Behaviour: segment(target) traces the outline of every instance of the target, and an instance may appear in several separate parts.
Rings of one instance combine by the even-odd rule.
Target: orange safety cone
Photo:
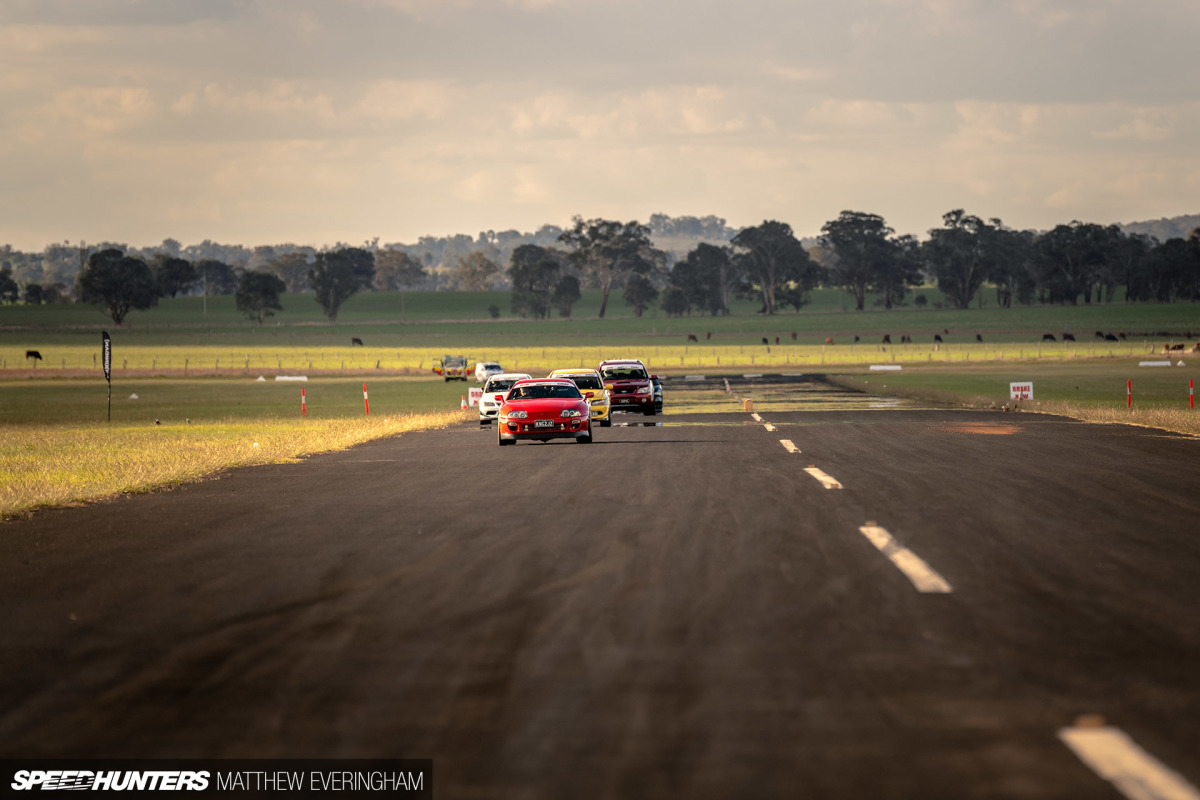
[[[463,409],[467,409],[468,407],[465,396],[464,394],[462,397],[461,395],[461,403],[460,408]]]

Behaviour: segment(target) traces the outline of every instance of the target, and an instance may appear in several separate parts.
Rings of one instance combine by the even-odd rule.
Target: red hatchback
[[[572,438],[581,443],[590,443],[592,439],[589,403],[572,381],[564,379],[529,379],[516,382],[509,390],[499,411],[497,429],[499,446],[510,445],[519,440],[547,440],[557,438]]]

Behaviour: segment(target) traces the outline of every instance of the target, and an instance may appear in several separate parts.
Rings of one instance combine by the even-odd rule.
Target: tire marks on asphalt
[[[1102,779],[1110,783],[1128,800],[1200,800],[1200,791],[1185,778],[1148,753],[1119,728],[1104,725],[1101,718],[1083,718],[1075,726],[1059,729],[1057,736],[1080,760]],[[951,584],[918,555],[898,542],[892,534],[871,520],[858,529],[911,583],[921,594],[948,594],[954,592]],[[841,483],[815,466],[810,464],[804,471],[821,482],[826,489],[843,488]],[[790,453],[801,453],[800,449],[789,439],[781,439],[780,443]],[[774,432],[776,428],[756,413],[751,417],[768,431]]]

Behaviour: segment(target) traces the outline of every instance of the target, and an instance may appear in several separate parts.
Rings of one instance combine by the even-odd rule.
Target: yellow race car
[[[610,399],[598,370],[583,368],[573,369],[559,369],[551,372],[548,378],[565,378],[574,382],[589,403],[592,422],[602,427],[611,427],[610,406]]]

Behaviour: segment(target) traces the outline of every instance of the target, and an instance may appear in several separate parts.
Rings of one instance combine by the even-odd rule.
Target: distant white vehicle
[[[481,425],[487,425],[497,418],[499,410],[503,404],[505,395],[516,381],[531,378],[527,373],[498,373],[487,379],[479,403],[479,420]]]
[[[498,362],[491,361],[489,362],[478,362],[475,367],[475,381],[481,383],[485,383],[489,377],[505,372]]]

